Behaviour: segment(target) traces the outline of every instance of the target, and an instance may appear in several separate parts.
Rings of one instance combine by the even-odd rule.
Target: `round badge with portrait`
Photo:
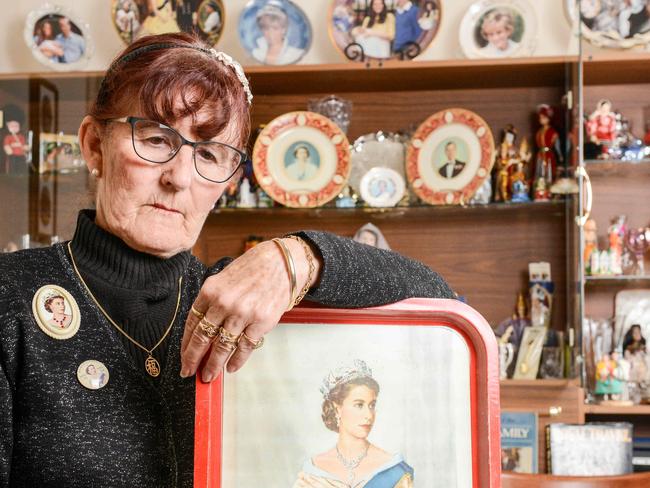
[[[255,176],[263,190],[274,200],[289,207],[311,208],[320,206],[339,195],[346,183],[350,172],[350,154],[349,143],[345,135],[337,125],[329,119],[317,113],[305,111],[298,111],[281,115],[266,125],[255,142],[252,158]]]
[[[82,69],[93,54],[94,46],[90,32],[90,26],[77,17],[75,13],[62,6],[52,6],[47,4],[41,8],[30,12],[27,16],[24,31],[24,38],[34,57],[43,64],[58,71],[68,71]]]
[[[580,31],[582,36],[592,44],[598,47],[616,49],[628,49],[639,46],[647,46],[650,42],[650,3],[644,0],[620,0],[616,1],[590,0],[581,0],[579,10],[581,26]],[[578,9],[575,5],[572,12],[574,19],[578,14]]]
[[[109,372],[106,366],[102,362],[95,360],[87,360],[80,364],[77,370],[77,377],[79,382],[86,388],[92,390],[97,390],[102,388],[109,382]]]
[[[49,336],[55,339],[69,339],[77,333],[80,325],[80,312],[77,304],[74,298],[68,291],[61,287],[56,285],[45,285],[37,290],[32,301],[32,310],[36,323],[42,331]]]
[[[441,20],[442,0],[332,0],[328,25],[330,36],[338,50],[351,60],[364,61],[369,58],[378,60],[397,59],[413,59],[426,49],[437,35]]]
[[[437,112],[420,125],[414,134],[407,151],[406,166],[407,179],[417,196],[425,202],[436,205],[466,204],[489,176],[494,162],[494,142],[492,133],[486,122],[476,113],[463,109],[454,108]]]
[[[480,0],[471,5],[467,10],[461,22],[459,34],[461,48],[467,58],[503,58],[529,56],[533,54],[535,48],[537,36],[537,19],[533,8],[527,0]]]
[[[403,198],[405,191],[405,183],[403,177],[396,171],[392,169],[383,167],[375,167],[365,173],[360,182],[360,194],[364,201],[372,207],[394,207]]]
[[[285,65],[297,63],[308,51],[312,42],[312,27],[305,13],[295,4],[289,0],[251,0],[246,5],[239,17],[238,32],[241,45],[254,60],[265,65]]]
[[[123,41],[128,44],[141,37],[148,35],[176,32],[196,33],[206,42],[211,45],[215,45],[223,33],[225,21],[225,8],[222,0],[178,0],[174,1],[164,0],[159,1],[127,0],[111,0],[111,14],[113,22],[118,34]]]

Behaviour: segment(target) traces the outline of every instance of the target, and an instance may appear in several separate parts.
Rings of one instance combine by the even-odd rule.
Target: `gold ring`
[[[196,308],[192,305],[191,309],[191,313],[196,316],[199,320],[203,319],[205,316],[205,314],[196,310]]]
[[[198,326],[203,333],[210,339],[213,339],[219,333],[220,327],[219,327],[204,318],[199,322]]]
[[[225,327],[220,327],[218,332],[219,336],[219,342],[233,351],[237,347],[238,339],[239,341],[239,336],[231,333],[224,328]]]
[[[258,349],[262,347],[264,343],[264,337],[262,337],[256,341],[255,341],[248,336],[244,333],[243,333],[241,337],[246,340],[252,345],[252,349],[254,350]]]

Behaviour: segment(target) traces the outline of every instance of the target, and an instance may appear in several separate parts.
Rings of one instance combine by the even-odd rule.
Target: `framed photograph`
[[[349,179],[349,185],[357,195],[361,195],[361,181],[364,175],[373,168],[378,167],[387,168],[397,172],[406,182],[405,168],[406,143],[408,139],[404,136],[399,134],[379,131],[379,132],[366,134],[357,138],[354,142],[351,149],[351,158],[352,166]]]
[[[331,0],[331,4],[328,25],[330,36],[336,48],[350,60],[363,61],[367,59],[385,60],[390,59],[413,59],[426,49],[437,35],[441,22],[442,0]]]
[[[529,56],[533,54],[537,37],[537,20],[533,7],[525,0],[481,0],[474,3],[467,9],[460,26],[459,37],[462,50],[467,58],[500,58]]]
[[[40,156],[39,165],[39,173],[66,173],[75,172],[86,167],[82,157],[77,135],[73,135],[45,133],[41,133],[39,137],[39,152]]]
[[[639,46],[646,46],[650,41],[650,8],[645,1],[610,0],[605,2],[601,0],[581,0],[580,7],[581,33],[586,40],[599,47],[618,49],[627,49]]]
[[[206,385],[197,380],[194,487],[249,488],[264,486],[302,486],[295,482],[302,479],[305,486],[415,486],[437,487],[499,487],[499,420],[497,391],[489,392],[489,385],[498,385],[498,366],[495,336],[481,315],[457,300],[416,299],[374,309],[354,310],[299,308],[287,313],[242,370]],[[337,452],[336,446],[351,435],[357,442],[355,451]]]
[[[531,326],[525,328],[520,347],[518,352],[515,370],[513,375],[513,379],[536,379],[539,368],[543,345],[546,338],[547,328],[542,326]]]
[[[371,207],[392,207],[398,204],[405,194],[405,183],[403,177],[397,172],[389,168],[377,167],[369,170],[361,179],[360,194],[364,201]]]
[[[250,0],[241,13],[238,24],[238,33],[241,44],[248,54],[257,62],[268,65],[285,65],[297,63],[308,51],[311,45],[313,36],[311,24],[303,10],[290,0]]]
[[[24,38],[34,57],[43,64],[53,69],[63,71],[69,71],[82,69],[93,54],[94,46],[90,33],[90,26],[77,17],[75,13],[62,6],[52,6],[48,4],[36,10],[31,11],[27,16],[24,31]]]
[[[273,120],[263,129],[255,143],[252,158],[255,176],[262,189],[274,200],[288,207],[317,207],[333,199],[340,194],[347,181],[350,171],[350,154],[349,143],[345,135],[335,123],[320,114],[304,111],[297,111],[282,115]]]
[[[416,195],[425,202],[436,205],[466,204],[490,175],[494,160],[494,141],[492,133],[486,122],[476,113],[463,109],[454,108],[441,111],[431,116],[420,125],[414,134],[407,151],[406,166],[407,179]]]
[[[209,44],[214,45],[218,42],[223,32],[225,23],[225,11],[223,0],[122,0],[112,0],[111,7],[111,14],[114,26],[121,39],[128,45],[141,36],[171,32],[196,32],[205,41]]]

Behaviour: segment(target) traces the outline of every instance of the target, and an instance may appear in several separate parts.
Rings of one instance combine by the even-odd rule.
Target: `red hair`
[[[190,116],[195,120],[198,112],[210,114],[206,121],[193,127],[201,140],[208,140],[225,132],[230,124],[234,125],[232,134],[227,135],[235,138],[234,146],[244,147],[250,132],[250,115],[245,91],[233,69],[214,57],[209,52],[210,47],[197,37],[186,33],[170,33],[158,35],[142,37],[129,46],[115,58],[105,76],[96,99],[89,112],[95,119],[102,120],[136,114],[128,112],[136,105],[145,117],[169,125],[180,119]]]

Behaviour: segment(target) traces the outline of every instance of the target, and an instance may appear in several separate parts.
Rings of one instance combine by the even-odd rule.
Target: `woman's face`
[[[168,257],[191,248],[197,239],[207,215],[223,192],[228,183],[214,183],[204,179],[196,172],[192,155],[192,147],[186,145],[181,148],[171,161],[163,164],[152,163],[142,159],[134,152],[130,125],[126,123],[109,123],[101,140],[101,152],[98,160],[91,163],[100,170],[97,194],[97,224],[120,238],[134,249],[161,257]],[[192,118],[188,116],[177,121],[172,127],[189,140],[199,140],[193,129]],[[232,122],[223,133],[212,140],[237,146],[236,122]],[[196,114],[196,124],[200,124],[208,118],[206,112]]]
[[[372,232],[365,230],[364,231],[363,230],[359,236],[358,241],[358,242],[369,245],[373,247],[377,245],[377,239],[376,235]]]
[[[88,366],[86,370],[87,374],[95,376],[94,375],[96,374],[96,370],[95,366],[91,364],[91,365]]]
[[[307,160],[309,157],[309,153],[306,148],[302,147],[299,147],[296,151],[296,159],[303,161]]]
[[[369,434],[374,424],[375,418],[375,410],[377,394],[370,388],[364,385],[360,385],[352,388],[345,399],[343,401],[341,406],[337,406],[337,410],[340,418],[339,427],[339,433],[346,433],[356,438],[365,439]]]
[[[61,298],[54,298],[50,303],[50,307],[52,311],[52,313],[57,314],[64,314],[65,312],[65,307],[64,300]]]
[[[50,23],[46,21],[43,25],[43,34],[45,38],[50,38],[52,35],[52,27]]]
[[[508,46],[508,42],[511,32],[505,21],[501,20],[502,21],[489,22],[483,29],[484,36],[489,43],[501,50],[506,50]]]
[[[271,46],[277,46],[283,44],[286,33],[286,27],[282,25],[281,21],[274,19],[270,19],[262,23],[261,28],[263,34],[267,42]]]
[[[378,14],[382,12],[384,8],[384,0],[373,0],[372,5],[373,11]]]
[[[634,340],[635,341],[640,341],[642,337],[641,332],[639,327],[634,327],[632,331],[632,337]]]

